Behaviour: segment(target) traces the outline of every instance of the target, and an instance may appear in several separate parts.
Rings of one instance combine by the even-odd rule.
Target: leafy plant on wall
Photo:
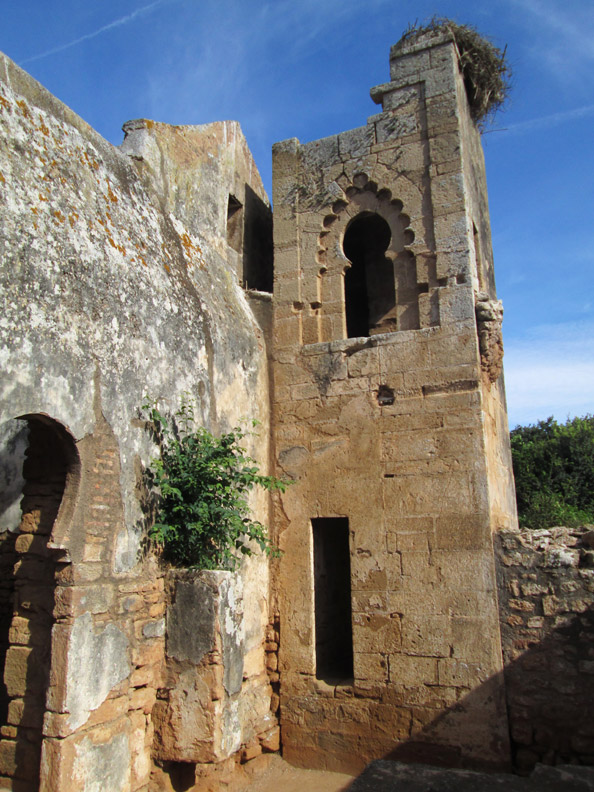
[[[257,486],[269,491],[286,489],[286,482],[272,476],[261,475],[256,463],[240,444],[247,432],[238,427],[218,438],[202,427],[195,428],[194,406],[190,398],[182,398],[181,406],[170,419],[159,411],[156,403],[147,398],[142,406],[161,454],[150,463],[150,486],[158,494],[158,507],[156,520],[148,535],[162,550],[164,558],[175,566],[200,569],[235,569],[242,556],[251,556],[256,548],[268,555],[278,555],[279,551],[271,541],[264,525],[252,518],[247,499],[250,491]]]

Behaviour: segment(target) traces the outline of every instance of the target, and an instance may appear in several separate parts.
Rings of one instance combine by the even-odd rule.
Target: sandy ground
[[[308,770],[296,768],[283,761],[280,757],[274,756],[269,768],[265,770],[260,774],[243,789],[250,792],[341,792],[348,789],[353,777],[345,774],[318,770]]]

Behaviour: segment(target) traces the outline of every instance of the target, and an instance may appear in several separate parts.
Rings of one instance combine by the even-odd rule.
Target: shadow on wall
[[[514,764],[519,771],[531,770],[537,761],[546,764],[576,764],[594,765],[594,723],[592,716],[594,709],[594,607],[590,606],[585,612],[565,617],[568,624],[559,627],[543,641],[535,643],[505,668],[505,676]]]
[[[270,209],[246,183],[245,188],[245,211],[243,253],[243,285],[245,289],[273,293],[273,256],[272,233],[272,214]]]
[[[14,566],[16,559],[15,542],[21,519],[21,502],[25,481],[22,474],[25,455],[29,442],[28,426],[24,421],[10,420],[0,425],[0,669],[4,670],[6,654],[8,647],[8,635],[13,615],[14,595]],[[0,679],[0,725],[8,724],[8,696],[3,673]]]
[[[6,656],[9,644],[8,637],[13,615],[14,603],[14,566],[16,559],[15,543],[17,534],[8,531],[0,540],[0,668],[4,672]],[[0,679],[0,725],[8,724],[9,697],[4,673]]]
[[[507,701],[515,765],[521,770],[528,770],[537,762],[558,764],[564,761],[594,765],[594,625],[594,531],[590,525],[577,528],[558,527],[537,531],[525,529],[500,532],[495,540]]]
[[[497,727],[489,721],[488,713],[481,719],[480,712],[493,713],[492,704],[501,698],[502,685],[501,674],[492,677],[448,707],[437,717],[431,718],[429,710],[420,710],[413,714],[413,736],[385,754],[383,758],[406,763],[418,763],[444,767],[461,768],[491,772],[505,772],[511,769],[505,758],[508,754],[506,745],[508,737],[507,733],[497,733]],[[474,757],[467,749],[468,742],[476,744],[478,736],[482,731],[485,735],[482,741],[494,758],[490,761],[477,753]],[[465,664],[460,662],[460,673],[464,674]]]
[[[581,611],[576,613],[562,612],[556,616],[557,626],[541,638],[536,627],[520,629],[515,637],[516,658],[505,663],[504,677],[510,732],[512,764],[515,772],[527,775],[537,763],[553,765],[564,764],[594,765],[594,722],[591,715],[594,710],[594,605],[577,604]],[[422,726],[414,736],[391,751],[384,758],[406,762],[424,763],[440,766],[488,770],[506,769],[470,760],[462,754],[466,735],[482,731],[488,734],[491,725],[477,717],[481,710],[501,689],[501,679],[499,675],[490,679],[452,705],[441,715]],[[503,746],[495,744],[501,738],[494,731],[491,735],[493,749],[500,750]],[[594,582],[594,570],[588,568],[586,572],[590,587]],[[503,613],[503,621],[518,614],[512,609]],[[539,606],[547,610],[547,599],[541,596]],[[543,619],[536,614],[529,617],[539,625]],[[460,662],[460,673],[464,674],[464,664]]]
[[[300,753],[311,751],[325,769],[359,771],[365,763],[377,757],[404,762],[496,772],[514,770],[527,776],[536,764],[594,766],[594,526],[585,526],[579,529],[556,528],[545,531],[502,531],[495,540],[498,565],[500,617],[504,663],[504,671],[471,688],[481,676],[480,668],[449,657],[409,657],[436,679],[435,683],[421,684],[393,678],[389,688],[378,689],[378,698],[362,709],[356,702],[357,687],[327,688],[326,696],[334,703],[326,711],[338,714],[332,721],[315,698],[311,711],[306,700],[302,701],[304,722],[311,732],[300,730],[295,749],[289,742],[287,757],[300,765]],[[469,642],[481,643],[481,634],[467,635]],[[416,701],[413,707],[402,703]]]

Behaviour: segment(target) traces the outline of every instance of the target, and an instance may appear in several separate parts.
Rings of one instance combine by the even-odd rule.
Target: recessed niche
[[[393,312],[396,302],[393,263],[386,257],[385,253],[391,241],[391,230],[386,220],[378,214],[370,212],[364,212],[355,217],[348,226],[343,240],[343,252],[352,265],[346,273],[344,285],[347,332],[348,337],[368,336],[374,332],[385,331],[383,325],[386,318]]]

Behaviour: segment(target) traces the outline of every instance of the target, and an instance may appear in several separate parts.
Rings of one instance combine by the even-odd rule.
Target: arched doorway
[[[43,415],[28,415],[3,425],[4,430],[0,435],[4,441],[0,454],[3,462],[4,514],[11,512],[2,524],[3,530],[0,537],[0,666],[2,673],[0,688],[0,717],[4,725],[0,737],[5,764],[3,769],[8,777],[19,780],[19,790],[38,790],[42,739],[42,731],[50,669],[56,563],[52,555],[50,540],[67,489],[72,490],[78,471],[78,456],[73,437],[59,424]],[[14,510],[20,496],[20,513]],[[16,493],[20,484],[21,496]]]

